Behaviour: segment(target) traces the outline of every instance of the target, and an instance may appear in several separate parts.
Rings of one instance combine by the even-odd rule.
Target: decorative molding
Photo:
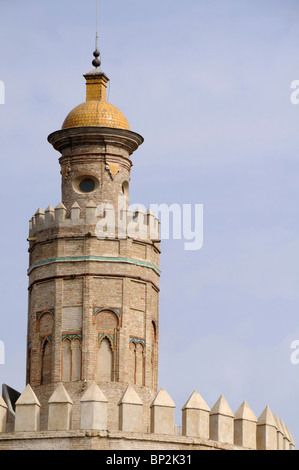
[[[82,340],[82,334],[63,334],[62,337],[62,342],[66,339],[70,339],[71,341],[75,339],[79,339]]]
[[[98,335],[98,342],[99,342],[104,338],[110,338],[111,342],[114,343],[114,334],[110,334],[100,333]]]
[[[52,345],[52,336],[50,335],[42,337],[41,338],[41,344],[43,345],[46,340],[48,340]]]
[[[54,263],[67,262],[80,262],[85,261],[106,262],[115,262],[122,263],[135,264],[139,266],[148,267],[152,269],[160,276],[161,272],[154,264],[145,261],[128,258],[116,257],[87,256],[79,256],[77,257],[64,257],[54,258],[38,262],[34,264],[28,269],[27,274],[29,275],[32,271],[34,269],[38,267]]]
[[[108,170],[113,181],[115,178],[115,177],[119,171],[119,167],[118,164],[112,163],[107,163],[105,169]]]
[[[117,314],[117,315],[120,319],[121,315],[121,310],[119,308],[109,307],[94,307],[94,310],[93,314],[95,315],[101,311],[112,311]]]
[[[55,315],[55,309],[45,309],[47,310],[40,311],[36,313],[36,319],[38,320],[41,315],[47,313],[51,313],[54,317]]]
[[[143,281],[143,282],[151,284],[152,287],[158,294],[160,291],[159,287],[154,284],[152,280],[140,277],[141,276],[136,276],[125,274],[98,273],[90,272],[80,272],[80,273],[69,275],[70,274],[56,275],[52,276],[43,278],[36,279],[29,285],[28,290],[30,291],[36,285],[42,283],[60,279],[66,280],[79,278],[90,277],[106,278],[121,279],[126,279]]]
[[[130,341],[128,342],[132,343],[130,342],[135,342],[135,344],[141,343],[145,346],[146,346],[146,342],[145,339],[141,338],[134,337],[130,337]]]

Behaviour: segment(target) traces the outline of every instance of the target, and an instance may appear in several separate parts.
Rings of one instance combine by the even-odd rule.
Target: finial
[[[93,61],[92,60],[92,65],[96,68],[100,67],[101,63],[101,60],[99,59],[100,55],[100,53],[98,49],[98,0],[96,0],[96,39],[95,50],[93,54],[94,58],[95,57]]]
[[[98,48],[96,48],[96,49],[93,54],[93,56],[96,58],[92,61],[92,65],[96,68],[100,67],[101,64],[101,60],[99,59],[100,55],[100,51],[99,53]]]

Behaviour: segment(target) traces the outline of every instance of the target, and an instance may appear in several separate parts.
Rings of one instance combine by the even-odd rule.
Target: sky
[[[290,346],[299,339],[299,270],[299,219],[298,215],[299,177],[299,106],[292,98],[292,82],[299,79],[299,5],[297,0],[113,0],[99,1],[99,39],[103,70],[110,78],[109,101],[120,109],[128,119],[132,130],[144,136],[144,143],[134,155],[130,194],[131,203],[149,204],[203,204],[203,247],[195,251],[186,251],[183,240],[162,240],[160,296],[159,387],[164,387],[176,403],[176,422],[180,425],[180,410],[195,388],[211,408],[223,393],[234,413],[245,399],[258,418],[267,405],[289,427],[297,447],[299,443],[299,354]],[[0,364],[0,381],[22,392],[25,387],[27,316],[28,221],[38,208],[55,207],[60,201],[59,155],[47,141],[47,135],[60,128],[68,112],[85,99],[84,73],[90,71],[95,41],[95,0],[43,0],[0,0],[0,80],[5,86],[5,102],[0,105],[0,155],[1,257],[0,340],[5,347],[5,364]]]

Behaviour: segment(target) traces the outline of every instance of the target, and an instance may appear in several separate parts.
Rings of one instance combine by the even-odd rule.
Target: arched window
[[[126,199],[126,204],[128,208],[129,202],[129,185],[128,181],[124,181],[122,185],[122,192]]]
[[[77,381],[81,379],[81,340],[78,338],[72,339],[71,337],[67,337],[63,340],[62,351],[62,381],[65,382]]]
[[[141,386],[145,385],[145,348],[142,342],[137,339],[136,342],[131,340],[130,345],[130,383]]]
[[[81,341],[77,338],[72,341],[72,381],[79,381],[81,378],[81,364],[82,360],[81,349]]]
[[[67,382],[71,381],[71,340],[67,339],[63,341],[62,354],[62,380],[63,382]]]
[[[135,384],[141,386],[145,385],[144,384],[144,372],[145,366],[144,347],[142,343],[141,342],[137,344],[136,349],[136,353],[135,357],[136,363],[135,369],[136,371],[136,375]]]
[[[51,383],[52,376],[51,375],[51,349],[52,349],[50,341],[48,338],[45,338],[42,345],[41,358],[41,384],[46,384]]]
[[[130,344],[129,348],[130,350],[130,382],[131,384],[135,384],[136,382],[136,345],[134,341],[131,341]]]
[[[51,335],[54,325],[54,318],[53,313],[49,311],[45,311],[39,315],[38,322],[38,328],[41,336],[43,337]]]
[[[100,310],[96,315],[95,320],[96,326],[99,332],[102,333],[114,333],[114,329],[118,327],[119,323],[118,318],[115,312],[108,310]]]
[[[101,381],[113,381],[113,353],[109,339],[105,336],[100,342],[97,354],[96,380]]]
[[[99,340],[98,346],[96,366],[96,378],[100,381],[112,381],[116,380],[117,372],[116,357],[117,331],[119,324],[119,318],[116,312],[112,310],[100,309],[95,316],[95,323]]]
[[[157,366],[158,368],[157,362],[158,358],[157,349],[157,330],[156,325],[154,321],[152,321],[151,328],[151,387],[154,389],[158,388],[157,387]]]

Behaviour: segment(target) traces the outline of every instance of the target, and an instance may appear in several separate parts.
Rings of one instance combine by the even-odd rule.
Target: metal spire
[[[96,37],[95,50],[93,54],[93,56],[96,58],[92,61],[92,65],[96,68],[100,67],[101,63],[101,60],[99,59],[100,55],[100,53],[98,49],[98,0],[96,0]]]

